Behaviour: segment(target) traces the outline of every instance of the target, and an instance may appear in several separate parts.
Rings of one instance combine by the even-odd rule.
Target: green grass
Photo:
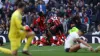
[[[50,46],[46,46],[42,47],[34,46],[32,45],[30,48],[30,52],[31,52],[33,56],[100,56],[100,53],[96,53],[90,52],[86,50],[82,49],[75,53],[66,53],[64,50],[63,46],[52,46],[54,47]],[[18,56],[27,56],[23,54],[22,55],[21,51],[24,45],[23,43],[21,47],[19,50]],[[0,52],[0,56],[10,56],[12,55],[7,55],[3,53]],[[92,48],[95,48],[100,44],[90,44],[94,47]],[[7,45],[6,43],[4,47],[9,48],[10,47],[9,44],[8,42]]]

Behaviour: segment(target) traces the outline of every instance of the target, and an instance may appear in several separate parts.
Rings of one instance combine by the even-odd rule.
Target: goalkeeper
[[[10,41],[11,49],[8,49],[0,47],[0,51],[5,53],[8,54],[12,55],[13,56],[17,56],[17,54],[18,50],[21,45],[21,40],[25,39],[26,38],[27,38],[27,42],[24,47],[22,53],[27,55],[32,56],[28,51],[28,49],[32,40],[35,35],[36,34],[32,31],[31,30],[29,26],[23,26],[22,23],[22,13],[24,10],[25,4],[21,2],[19,3],[18,4],[18,8],[17,9],[12,15],[10,23],[10,28],[9,35],[8,36]]]

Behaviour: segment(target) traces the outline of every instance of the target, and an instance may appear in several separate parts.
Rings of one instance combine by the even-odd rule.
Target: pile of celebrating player
[[[37,26],[40,31],[42,35],[40,38],[36,37],[35,36],[35,41],[34,39],[33,44],[39,45],[40,46],[49,45],[53,46],[58,45],[62,45],[63,44],[66,37],[64,34],[63,27],[63,26],[60,21],[59,19],[60,18],[55,15],[57,14],[52,15],[52,17],[50,17],[47,21],[47,23],[43,13],[41,11],[39,14],[40,17],[36,20],[36,25],[34,26],[38,25]],[[33,23],[33,25],[34,25],[34,24]]]
[[[53,16],[51,17],[47,20],[47,23],[44,16],[42,12],[39,13],[40,17],[36,20],[36,23],[38,26],[42,34],[42,36],[40,38],[36,37],[35,36],[35,41],[34,39],[33,44],[35,44],[39,46],[49,45],[53,46],[58,45],[56,46],[63,45],[64,43],[64,48],[66,52],[76,52],[80,49],[84,49],[82,48],[89,50],[90,51],[94,51],[94,50],[91,45],[90,46],[87,42],[87,39],[84,37],[83,36],[86,32],[86,26],[83,24],[77,24],[81,27],[78,27],[74,24],[76,23],[80,23],[76,20],[75,22],[75,20],[71,20],[71,22],[70,27],[71,27],[68,32],[68,36],[67,37],[64,35],[63,26],[60,21],[59,16],[58,18],[56,14],[51,15]]]

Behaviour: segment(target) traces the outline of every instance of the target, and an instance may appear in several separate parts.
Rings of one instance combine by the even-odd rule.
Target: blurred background
[[[78,25],[83,24],[87,26],[87,33],[91,32],[95,32],[100,34],[100,0],[0,0],[0,34],[4,33],[4,31],[8,32],[9,30],[11,16],[13,12],[17,9],[17,4],[20,2],[24,2],[26,6],[25,5],[25,9],[23,15],[23,24],[27,24],[28,25],[35,31],[36,35],[41,34],[40,31],[37,26],[35,22],[36,20],[39,16],[39,12],[43,12],[44,16],[46,20],[45,19],[45,24],[52,16],[56,15],[57,18],[58,16],[61,23],[63,26],[64,34],[67,34],[68,30],[71,28],[70,23],[71,25],[71,20],[76,20],[76,23],[75,23],[77,27],[81,27]],[[80,22],[77,22],[78,21]]]

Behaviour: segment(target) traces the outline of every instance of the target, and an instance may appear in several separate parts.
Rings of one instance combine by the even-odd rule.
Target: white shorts
[[[65,43],[64,48],[64,49],[72,47],[73,45],[69,43]]]

